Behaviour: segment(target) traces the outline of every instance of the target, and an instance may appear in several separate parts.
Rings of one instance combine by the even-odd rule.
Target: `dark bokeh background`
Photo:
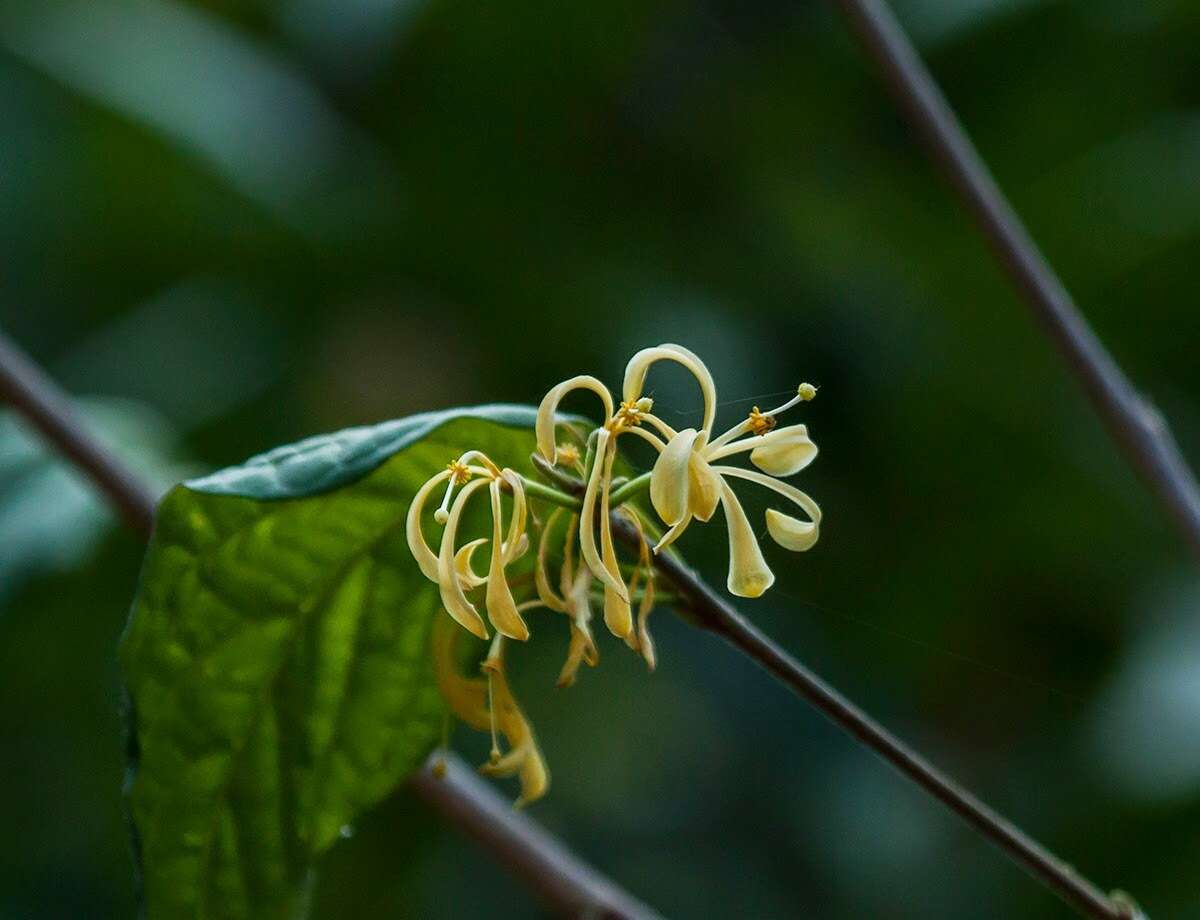
[[[823,453],[801,480],[827,513],[820,545],[800,558],[769,550],[779,587],[745,608],[763,627],[1006,813],[1101,882],[1133,890],[1154,918],[1200,918],[1200,581],[1161,512],[1119,458],[1071,379],[971,230],[827,2],[481,3],[410,0],[83,0],[0,4],[0,324],[81,397],[96,427],[161,484],[309,434],[459,403],[534,400],[565,375],[592,371],[615,384],[633,349],[671,339],[702,353],[717,374],[724,422],[805,378],[822,389],[803,415]],[[735,654],[663,613],[655,619],[662,666],[652,677],[612,640],[572,692],[550,690],[564,638],[547,630],[518,658],[518,681],[554,771],[554,790],[534,815],[671,918],[1065,918],[1069,913],[991,849]],[[897,7],[996,173],[1118,359],[1168,414],[1188,455],[1200,460],[1200,171],[1200,6],[1187,0],[906,0]],[[0,918],[129,917],[133,892],[118,790],[123,770],[114,653],[142,548],[10,421],[0,422],[0,824]],[[318,893],[323,917],[539,917],[525,892],[403,794],[365,820],[333,856]],[[695,393],[668,370],[657,379],[658,408],[681,420],[695,416]],[[682,548],[723,583],[724,536],[696,527]]]

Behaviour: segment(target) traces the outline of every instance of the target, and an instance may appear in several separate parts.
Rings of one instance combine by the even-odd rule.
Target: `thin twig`
[[[885,0],[837,0],[867,51],[882,70],[885,81],[975,219],[994,252],[1079,380],[1113,437],[1177,523],[1196,554],[1200,557],[1200,488],[1160,412],[1139,394],[1095,333],[1001,190],[954,112]]]
[[[153,526],[156,500],[149,488],[88,432],[66,394],[22,351],[6,336],[0,333],[0,401],[9,403],[52,444],[90,477],[131,529],[148,538]]]
[[[538,894],[545,903],[564,916],[614,920],[622,918],[660,919],[658,914],[579,860],[559,841],[534,822],[497,797],[494,791],[458,758],[440,751],[433,754],[422,769],[409,780],[409,785],[446,818],[482,844],[487,851]]]
[[[686,602],[686,609],[701,626],[717,634],[776,677],[807,702],[953,811],[975,830],[999,846],[1012,859],[1083,915],[1101,920],[1133,920],[1140,915],[1133,909],[1108,895],[1074,869],[938,769],[770,639],[678,559],[665,553],[655,557],[655,567],[669,578]],[[614,532],[630,545],[637,545],[638,536],[623,518],[613,517]]]
[[[953,811],[977,832],[998,845],[1006,854],[1083,915],[1101,920],[1138,920],[1140,915],[1126,898],[1109,896],[1074,869],[934,766],[765,635],[675,555],[661,552],[654,557],[654,566],[676,587],[692,620],[721,637],[780,680],[795,693]],[[535,466],[564,490],[579,495],[585,485],[534,454],[531,459]],[[641,536],[625,517],[614,512],[611,519],[614,536],[633,549],[641,546]]]
[[[659,915],[600,874],[527,817],[519,814],[488,785],[471,777],[464,766],[449,759],[444,779],[429,775],[428,766],[410,782],[415,792],[464,832],[482,842],[490,855],[525,881],[556,910],[569,917],[592,916],[609,920],[659,920]],[[10,340],[0,332],[0,395],[89,477],[133,529],[148,538],[154,525],[156,500],[140,480],[89,434],[65,393]]]

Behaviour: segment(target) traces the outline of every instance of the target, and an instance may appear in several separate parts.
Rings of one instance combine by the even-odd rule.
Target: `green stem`
[[[651,472],[646,472],[627,482],[618,488],[611,494],[610,501],[612,508],[616,508],[649,488],[651,476]]]
[[[570,510],[578,511],[582,504],[579,498],[559,491],[548,485],[522,477],[523,483],[527,497],[534,497]]]

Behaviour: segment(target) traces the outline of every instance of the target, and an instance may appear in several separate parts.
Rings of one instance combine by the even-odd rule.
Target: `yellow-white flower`
[[[508,468],[500,469],[480,451],[469,451],[425,483],[418,491],[409,508],[406,521],[406,534],[409,547],[423,574],[438,585],[443,605],[453,619],[479,638],[488,639],[488,631],[474,604],[466,596],[466,591],[486,584],[485,608],[492,625],[504,636],[522,641],[529,638],[529,630],[517,607],[505,575],[505,568],[525,553],[530,543],[526,534],[527,512],[523,477]],[[489,493],[492,517],[491,558],[487,576],[478,576],[470,564],[474,551],[488,540],[483,537],[456,548],[459,523],[470,499],[486,485]],[[444,526],[438,554],[434,554],[425,540],[421,518],[429,497],[442,483],[446,483],[445,499],[433,517]],[[501,493],[505,484],[512,493],[513,505],[506,540],[503,535]],[[456,498],[453,490],[461,485]]]
[[[606,588],[606,621],[615,634],[628,637],[632,627],[626,586],[619,580],[608,515],[615,440],[623,433],[636,433],[659,452],[650,480],[651,503],[669,529],[654,548],[657,553],[677,539],[694,520],[709,521],[719,505],[725,512],[730,547],[729,590],[739,596],[758,597],[775,581],[745,512],[727,479],[744,479],[769,488],[805,510],[807,521],[772,509],[765,514],[768,532],[784,549],[806,551],[818,540],[821,511],[811,497],[779,479],[797,473],[812,462],[818,452],[803,424],[776,429],[776,416],[798,403],[814,398],[816,389],[803,383],[790,401],[764,414],[755,407],[746,419],[715,438],[716,388],[708,369],[695,354],[679,345],[666,344],[637,352],[626,367],[621,408],[614,414],[612,397],[594,377],[574,377],[550,391],[538,412],[538,447],[544,458],[555,463],[554,414],[561,399],[573,389],[584,388],[598,394],[604,403],[607,421],[597,434],[596,457],[587,482],[581,519],[580,542],[585,561]],[[692,373],[700,387],[703,401],[702,426],[678,431],[651,412],[653,402],[642,394],[649,368],[662,359],[678,363]],[[751,463],[763,472],[719,464],[720,460],[749,451]],[[597,495],[601,551],[597,554],[592,523],[597,516]],[[657,435],[641,427],[644,422],[658,431]]]

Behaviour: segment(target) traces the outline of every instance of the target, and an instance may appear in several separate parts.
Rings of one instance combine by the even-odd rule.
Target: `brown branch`
[[[527,884],[544,902],[564,916],[614,920],[629,918],[658,920],[659,915],[574,856],[563,844],[522,813],[514,812],[471,768],[456,757],[435,751],[420,771],[410,779],[409,785],[442,815],[482,845],[494,858]]]
[[[868,53],[882,71],[884,80],[979,226],[995,254],[1080,382],[1111,435],[1175,521],[1196,554],[1200,557],[1200,487],[1158,410],[1139,394],[1100,340],[1006,198],[945,97],[885,0],[836,0]]]
[[[693,622],[720,636],[783,683],[796,694],[939,801],[1083,915],[1101,920],[1138,920],[1140,913],[1125,896],[1109,895],[925,759],[764,634],[676,556],[665,552],[654,557],[655,568],[669,579],[679,593]],[[572,494],[581,494],[585,484],[533,454],[532,462],[545,476]],[[640,548],[641,537],[625,517],[615,512],[610,516],[614,535],[632,549]]]
[[[409,782],[412,789],[449,821],[482,844],[497,862],[513,871],[554,909],[567,917],[587,916],[615,920],[660,920],[660,916],[573,854],[566,846],[528,818],[517,812],[489,786],[476,778],[458,760],[447,760],[445,776],[440,779],[431,774],[428,765]],[[132,529],[149,538],[155,518],[156,499],[141,481],[88,433],[64,392],[10,340],[0,332],[0,395],[92,480]]]

